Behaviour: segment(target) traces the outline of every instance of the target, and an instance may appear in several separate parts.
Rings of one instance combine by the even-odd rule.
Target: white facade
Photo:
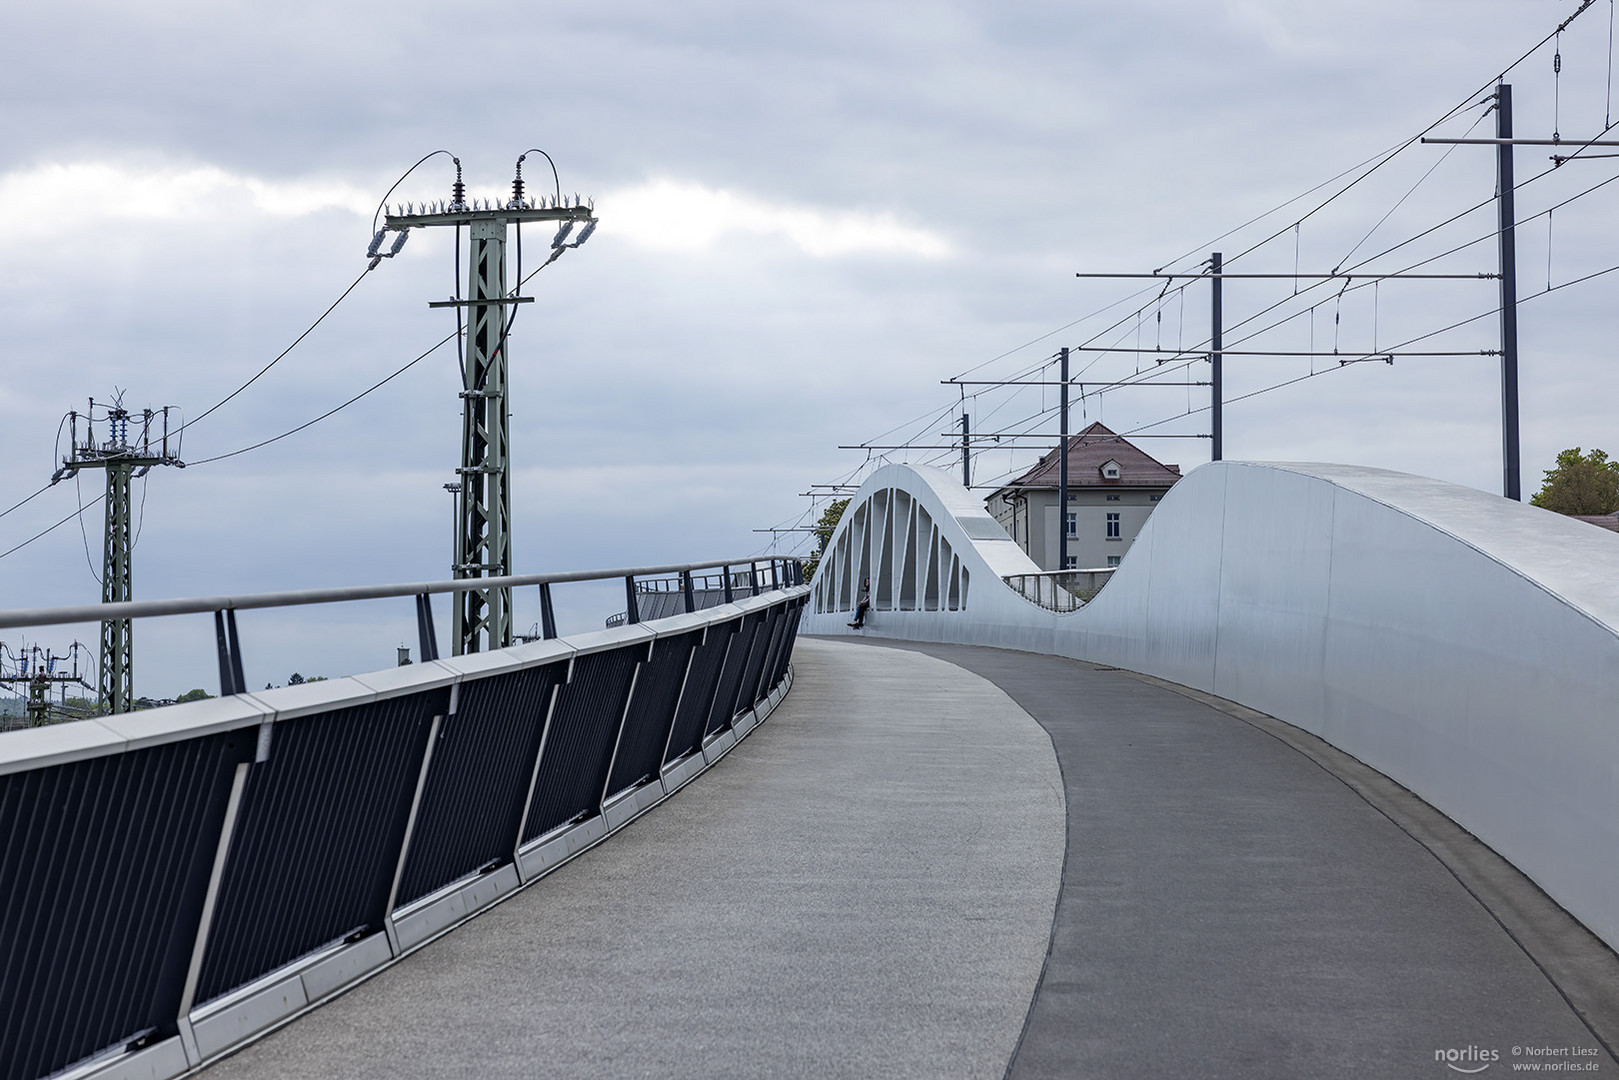
[[[1118,565],[1167,489],[1126,488],[1122,489],[1081,488],[1069,491],[1069,568],[1096,569]],[[1033,489],[1009,499],[996,495],[988,500],[989,513],[1041,569],[1058,569],[1060,542],[1057,491],[1046,489]]]

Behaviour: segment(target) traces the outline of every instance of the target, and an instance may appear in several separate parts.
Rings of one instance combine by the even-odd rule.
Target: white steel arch
[[[1062,615],[1036,607],[999,579],[1037,570],[959,482],[940,470],[899,465],[878,469],[856,495],[814,581],[803,631],[989,645],[1062,655],[1147,673],[1240,702],[1318,735],[1414,791],[1511,861],[1609,944],[1619,946],[1619,600],[1619,534],[1455,484],[1381,470],[1337,465],[1220,462],[1197,469],[1165,496],[1106,587],[1085,608]],[[885,610],[874,582],[872,613],[863,632],[847,627],[865,568],[896,574],[899,601]],[[911,546],[874,561],[845,536],[890,514]],[[838,573],[842,588],[827,589],[827,574]]]

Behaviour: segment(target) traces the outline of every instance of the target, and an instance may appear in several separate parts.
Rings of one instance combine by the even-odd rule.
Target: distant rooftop
[[[1099,422],[1070,437],[1068,454],[1069,488],[1092,487],[1170,487],[1181,478],[1179,465],[1160,462]],[[1040,459],[1032,468],[1006,485],[1002,490],[1013,488],[1057,488],[1059,484],[1059,451],[1055,448]]]

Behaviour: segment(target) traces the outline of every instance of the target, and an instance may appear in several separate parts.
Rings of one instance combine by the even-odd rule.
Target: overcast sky
[[[1024,376],[1062,344],[1196,345],[1208,328],[1207,284],[1144,294],[1098,319],[1074,321],[1136,293],[1141,283],[1076,280],[1074,271],[1196,269],[1215,238],[1413,135],[1465,101],[1575,9],[1577,0],[1378,0],[1318,5],[1286,0],[892,4],[846,3],[261,4],[149,2],[9,5],[0,17],[0,295],[2,510],[49,479],[59,420],[90,396],[201,413],[289,344],[361,272],[375,203],[412,161],[441,146],[461,157],[473,195],[505,195],[517,154],[536,145],[554,156],[564,191],[592,196],[602,224],[592,240],[535,277],[511,343],[516,569],[518,573],[693,560],[766,549],[758,528],[799,522],[809,485],[857,477],[868,456],[839,444],[935,440],[958,422],[960,392],[939,379]],[[460,418],[454,352],[445,348],[333,418],[261,451],[149,477],[134,578],[141,599],[447,577]],[[1227,407],[1227,457],[1372,463],[1500,490],[1497,361],[1473,355],[1341,367]],[[260,382],[185,434],[187,461],[230,451],[303,423],[379,380],[449,332],[452,316],[425,306],[454,290],[449,238],[420,232]],[[1301,225],[1287,228],[1336,186],[1218,242],[1228,258],[1281,231],[1233,269],[1327,271],[1371,256],[1493,195],[1492,151],[1417,145]],[[1615,274],[1523,305],[1524,491],[1566,446],[1618,448],[1612,409]],[[1228,282],[1228,326],[1282,302],[1267,320],[1304,311],[1248,349],[1383,349],[1493,308],[1494,282],[1399,282],[1290,300],[1295,282]],[[409,604],[243,618],[249,684],[384,667],[411,637]],[[1608,120],[1610,0],[1600,0],[1563,37],[1560,87],[1548,46],[1515,72],[1518,135],[1594,136]],[[1611,265],[1617,183],[1525,225],[1519,237],[1523,295]],[[6,608],[98,600],[100,509],[0,560]],[[140,624],[136,692],[163,695],[215,681],[205,618]],[[1074,419],[1128,431],[1207,404],[1204,388],[1153,388],[1076,401]],[[0,551],[19,543],[102,492],[89,473],[0,518]],[[1056,430],[1039,390],[984,392],[966,404],[977,430]],[[1600,158],[1572,164],[1519,193],[1521,219],[1619,172]],[[1369,265],[1393,271],[1491,232],[1492,207]],[[1311,373],[1309,358],[1231,358],[1228,398]],[[412,175],[396,198],[445,198],[454,176],[442,157]],[[610,597],[559,592],[565,629],[599,625]],[[1150,440],[1148,452],[1189,469],[1209,459],[1207,439]],[[1412,348],[1494,349],[1494,317]],[[1463,274],[1496,268],[1491,241],[1424,267]],[[1026,464],[1031,455],[997,448],[977,461],[982,484]],[[1090,379],[1134,375],[1139,355],[1086,356]],[[1443,126],[1447,134],[1493,134],[1493,118],[1475,106]],[[1207,432],[1206,412],[1150,427],[1154,434]],[[1548,166],[1543,151],[1518,151],[1519,180]],[[94,627],[39,634],[58,649]],[[533,596],[518,596],[519,623],[538,618]],[[547,170],[530,157],[531,191]]]

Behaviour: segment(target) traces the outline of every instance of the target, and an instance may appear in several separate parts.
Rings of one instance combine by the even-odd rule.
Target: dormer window
[[[1117,481],[1121,479],[1122,475],[1122,468],[1118,462],[1110,459],[1100,467],[1100,472],[1104,481]]]

